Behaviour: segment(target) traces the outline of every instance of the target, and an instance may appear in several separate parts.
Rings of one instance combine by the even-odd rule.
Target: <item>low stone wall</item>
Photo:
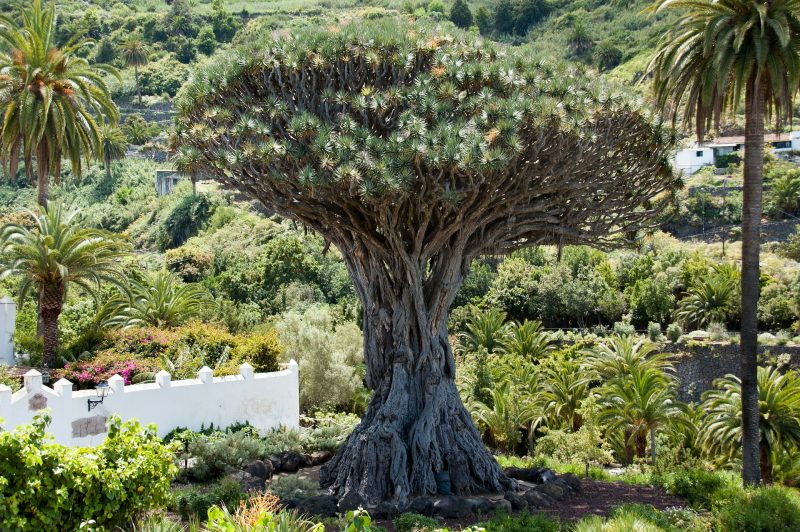
[[[713,381],[728,374],[738,375],[740,368],[739,358],[740,354],[739,345],[733,345],[729,343],[708,343],[680,344],[666,343],[662,351],[675,353],[674,363],[679,383],[678,396],[680,400],[699,402],[703,392],[713,387]],[[760,345],[759,350],[760,360],[768,353],[770,360],[784,353],[790,355],[790,367],[800,370],[800,346],[766,346]]]
[[[124,420],[136,418],[143,424],[156,423],[160,437],[180,426],[195,430],[213,424],[218,427],[226,427],[237,422],[248,422],[261,432],[281,426],[299,428],[299,375],[297,362],[291,361],[285,370],[268,373],[254,373],[252,366],[243,363],[238,376],[213,377],[212,369],[205,367],[199,371],[197,379],[172,381],[169,373],[162,371],[156,374],[156,382],[125,386],[123,378],[117,374],[109,379],[109,392],[100,405],[88,403],[98,399],[95,390],[73,391],[73,383],[63,378],[50,387],[44,386],[40,372],[31,369],[24,377],[25,386],[14,394],[8,386],[0,385],[0,418],[4,419],[1,429],[12,430],[19,425],[29,423],[40,410],[47,408],[51,411],[52,422],[48,430],[60,444],[80,446],[92,446],[101,443],[105,437],[107,418],[115,413]]]

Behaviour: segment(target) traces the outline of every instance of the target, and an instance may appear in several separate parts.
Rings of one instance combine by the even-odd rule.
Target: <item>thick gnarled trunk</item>
[[[388,266],[354,255],[345,258],[364,306],[364,342],[368,385],[374,393],[364,418],[335,456],[321,471],[321,483],[339,497],[356,495],[368,506],[388,499],[402,504],[416,495],[437,494],[437,476],[448,475],[453,493],[462,494],[502,491],[510,483],[481,440],[480,435],[463,405],[454,382],[455,362],[447,334],[447,311],[462,278],[459,256],[454,257],[455,268],[446,261],[439,262],[445,270],[430,269],[413,261],[398,261]]]
[[[41,327],[41,333],[43,337],[43,362],[45,366],[52,369],[56,367],[59,341],[59,335],[58,320],[63,307],[64,287],[60,284],[55,285],[49,284],[41,285],[39,292],[39,320]]]

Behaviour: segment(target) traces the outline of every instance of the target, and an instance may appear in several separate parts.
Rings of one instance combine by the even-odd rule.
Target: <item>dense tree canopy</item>
[[[262,201],[268,208],[312,227],[340,249],[364,308],[366,383],[376,392],[361,424],[322,473],[322,481],[342,496],[353,494],[372,502],[388,498],[403,500],[416,493],[435,493],[442,474],[448,474],[455,492],[462,493],[501,489],[509,484],[483,446],[453,383],[455,363],[447,337],[447,313],[473,257],[548,242],[608,245],[647,226],[657,208],[657,198],[675,182],[666,158],[672,145],[671,133],[630,98],[581,74],[527,61],[464,34],[447,34],[392,19],[329,31],[317,30],[240,49],[200,74],[183,90],[176,129],[181,161]]]

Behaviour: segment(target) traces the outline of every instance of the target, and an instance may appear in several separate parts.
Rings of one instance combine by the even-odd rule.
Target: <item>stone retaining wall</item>
[[[678,344],[666,343],[662,351],[676,353],[674,362],[679,383],[678,395],[680,400],[688,402],[693,401],[698,402],[703,392],[713,387],[713,381],[728,374],[739,375],[739,344],[733,345],[729,343]],[[800,370],[800,346],[759,346],[760,364],[774,364],[774,360],[783,353],[790,355],[790,367]]]

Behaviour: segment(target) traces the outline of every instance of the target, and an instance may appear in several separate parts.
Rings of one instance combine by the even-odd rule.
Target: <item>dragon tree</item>
[[[269,209],[317,231],[340,250],[362,305],[367,387],[374,391],[364,418],[332,460],[321,470],[321,482],[339,497],[357,497],[368,506],[382,500],[405,501],[415,495],[436,493],[439,474],[447,472],[455,493],[498,492],[511,484],[486,448],[461,401],[454,382],[456,366],[447,331],[448,311],[473,258],[546,243],[609,246],[651,225],[662,198],[676,184],[667,159],[674,141],[671,131],[632,98],[573,70],[561,70],[533,62],[473,37],[389,19],[330,30],[315,29],[242,47],[197,74],[181,93],[176,129],[179,157],[199,171],[262,202]]]

